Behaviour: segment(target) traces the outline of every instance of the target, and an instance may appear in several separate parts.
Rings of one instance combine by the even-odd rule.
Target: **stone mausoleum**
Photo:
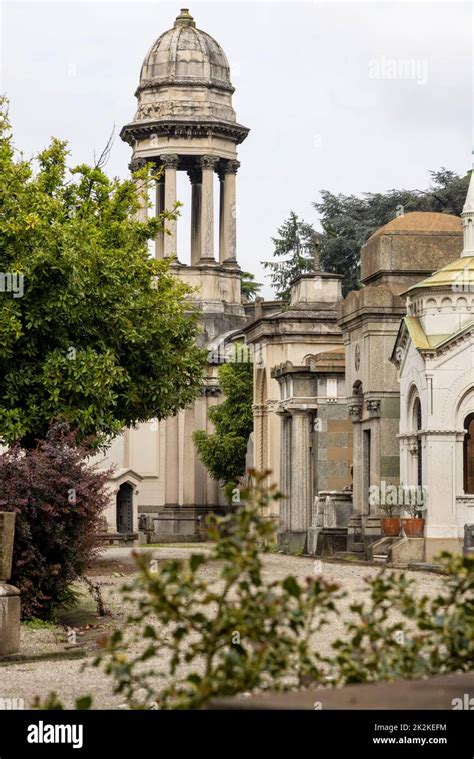
[[[207,33],[199,29],[187,10],[183,8],[172,27],[154,42],[144,60],[136,93],[137,109],[133,120],[122,128],[121,136],[132,148],[131,171],[148,162],[162,171],[153,196],[142,204],[141,215],[158,214],[165,209],[171,210],[177,199],[177,172],[186,172],[190,185],[191,229],[191,251],[185,251],[179,243],[179,222],[167,222],[168,234],[160,234],[155,242],[156,258],[177,256],[172,268],[177,276],[196,289],[191,299],[200,311],[201,345],[209,347],[211,355],[225,335],[242,327],[247,321],[240,293],[240,271],[236,251],[236,176],[239,165],[236,149],[250,131],[237,122],[232,103],[233,92],[228,61],[220,45]],[[160,540],[190,537],[196,534],[200,515],[222,508],[223,500],[217,483],[208,476],[195,451],[191,433],[196,429],[209,430],[208,409],[220,399],[216,363],[209,361],[201,395],[192,406],[161,422],[155,420],[126,431],[115,440],[104,461],[105,466],[116,465],[116,473],[111,483],[112,499],[106,515],[108,535],[124,541],[135,541],[139,529],[154,533]],[[219,216],[214,218],[214,197],[218,194]]]
[[[398,485],[400,481],[400,464],[398,435],[400,419],[400,389],[398,373],[390,358],[401,320],[405,313],[405,302],[402,293],[428,275],[458,257],[462,248],[461,219],[445,213],[412,212],[397,217],[376,231],[360,250],[362,289],[350,293],[339,305],[339,324],[343,334],[346,354],[346,381],[349,414],[353,424],[353,515],[350,522],[348,548],[365,555],[371,543],[381,538],[381,512],[378,506],[370,504],[368,495],[370,486]]]
[[[466,525],[474,526],[474,171],[462,215],[464,242],[461,256],[406,291],[406,314],[401,323],[391,360],[400,374],[400,479],[406,485],[424,487],[426,495],[425,559],[429,561],[441,551],[459,552],[465,539]],[[472,544],[470,534],[466,542]]]
[[[418,486],[427,492],[426,533],[415,549],[419,558],[429,562],[441,547],[459,551],[465,534],[474,539],[474,357],[473,329],[474,295],[474,187],[472,179],[462,218],[443,213],[404,212],[376,231],[361,249],[361,288],[342,297],[340,275],[321,271],[315,242],[314,271],[292,281],[289,302],[243,302],[236,239],[236,177],[239,166],[237,148],[250,131],[238,123],[233,108],[229,65],[221,46],[197,26],[186,8],[153,44],[144,60],[136,93],[137,109],[132,121],[122,128],[121,137],[132,147],[131,171],[148,163],[160,170],[152,198],[145,196],[138,180],[137,191],[142,198],[140,217],[172,209],[178,198],[191,208],[190,250],[184,250],[179,222],[167,222],[169,234],[159,234],[153,252],[157,258],[173,257],[173,273],[195,289],[189,300],[198,308],[202,333],[199,340],[210,352],[201,395],[191,406],[163,422],[152,420],[117,437],[103,462],[116,467],[106,519],[109,539],[134,542],[140,533],[142,540],[190,540],[199,537],[203,515],[225,507],[219,485],[208,476],[195,451],[191,433],[197,429],[211,430],[207,411],[223,398],[218,384],[216,355],[237,340],[246,340],[254,357],[253,431],[246,461],[261,470],[268,469],[285,496],[268,515],[278,521],[279,544],[283,550],[321,554],[344,552],[370,558],[382,543],[381,509],[368,498],[371,489],[397,485]],[[177,171],[189,177],[189,200],[177,193]]]

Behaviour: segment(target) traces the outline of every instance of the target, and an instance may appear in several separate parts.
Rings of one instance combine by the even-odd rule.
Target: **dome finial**
[[[193,18],[189,12],[189,9],[185,8],[180,10],[180,15],[176,18],[174,26],[191,26],[195,28],[196,24]]]

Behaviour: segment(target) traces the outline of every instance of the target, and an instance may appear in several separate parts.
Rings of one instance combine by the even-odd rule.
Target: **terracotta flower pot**
[[[395,537],[399,536],[401,528],[401,522],[400,518],[383,518],[381,521],[382,530],[385,536],[390,537]]]
[[[423,536],[424,529],[425,523],[425,519],[421,518],[404,518],[403,521],[403,526],[404,532],[406,537],[419,538]]]

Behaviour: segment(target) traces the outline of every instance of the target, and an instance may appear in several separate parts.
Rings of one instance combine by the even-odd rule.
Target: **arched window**
[[[465,418],[464,427],[466,433],[464,439],[464,492],[468,494],[474,494],[474,412]]]
[[[423,483],[422,452],[422,444],[420,432],[422,428],[422,421],[421,404],[419,398],[416,398],[413,409],[414,409],[414,419],[417,436],[417,483],[419,487],[422,487]]]

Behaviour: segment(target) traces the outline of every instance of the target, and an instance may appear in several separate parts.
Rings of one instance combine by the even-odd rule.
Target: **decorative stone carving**
[[[159,157],[162,165],[166,168],[177,169],[179,161],[179,156],[176,154],[166,154]]]
[[[360,367],[360,347],[358,343],[357,343],[355,347],[354,358],[354,365],[357,372],[359,371]]]
[[[348,405],[348,410],[349,416],[352,420],[354,422],[360,421],[362,417],[362,405],[359,403],[353,404]]]
[[[132,173],[137,171],[145,167],[147,163],[146,159],[142,158],[133,158],[131,162],[129,164],[129,169]]]
[[[370,418],[379,417],[380,415],[380,407],[381,405],[380,400],[368,399],[366,402],[366,408],[368,412]]]
[[[226,174],[236,174],[241,164],[238,160],[229,160],[222,163],[219,168],[219,173]]]
[[[216,156],[204,155],[199,158],[199,164],[202,169],[214,169],[216,166],[219,160]]]

